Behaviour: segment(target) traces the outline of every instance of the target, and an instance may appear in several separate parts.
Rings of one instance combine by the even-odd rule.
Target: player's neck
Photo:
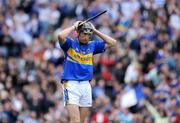
[[[79,44],[82,45],[87,45],[89,43],[83,43],[79,41]]]

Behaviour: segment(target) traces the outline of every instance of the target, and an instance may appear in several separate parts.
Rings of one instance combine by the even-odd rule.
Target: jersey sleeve
[[[93,54],[96,54],[101,53],[105,51],[105,42],[103,41],[93,41],[94,45],[94,50]]]
[[[69,38],[71,37],[66,37],[66,41],[62,44],[60,44],[60,45],[64,52],[69,51],[67,50],[71,47],[73,39]]]

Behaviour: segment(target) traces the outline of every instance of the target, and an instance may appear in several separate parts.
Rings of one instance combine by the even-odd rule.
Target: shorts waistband
[[[89,83],[89,81],[88,80],[84,81],[80,81],[70,80],[67,80],[63,81],[63,83],[67,83],[65,82],[72,83]]]

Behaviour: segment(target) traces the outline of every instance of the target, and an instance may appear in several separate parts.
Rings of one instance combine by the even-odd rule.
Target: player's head
[[[88,43],[89,40],[90,42],[93,32],[93,28],[91,24],[92,23],[86,22],[88,23],[85,23],[82,25],[78,27],[78,39],[80,42],[80,43],[84,44]]]

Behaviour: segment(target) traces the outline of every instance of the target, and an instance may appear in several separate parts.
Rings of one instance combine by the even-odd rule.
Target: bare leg
[[[79,106],[72,104],[67,104],[66,107],[68,111],[70,118],[70,123],[80,123],[80,115]]]
[[[88,116],[89,112],[89,108],[87,107],[82,107],[78,108],[80,109],[80,119],[81,123],[84,123],[86,117]]]

